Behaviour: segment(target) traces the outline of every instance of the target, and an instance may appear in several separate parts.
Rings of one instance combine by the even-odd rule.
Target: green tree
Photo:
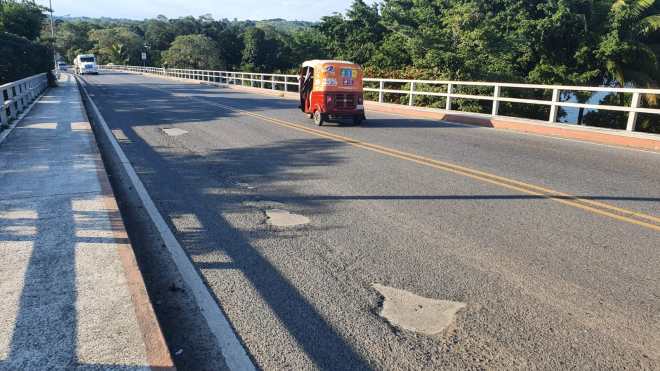
[[[115,27],[113,28],[93,30],[89,32],[89,38],[94,44],[94,50],[98,58],[100,63],[126,63],[139,64],[141,60],[140,54],[144,49],[144,41],[140,36],[125,27]]]
[[[345,59],[364,64],[370,61],[378,48],[384,34],[385,29],[381,23],[381,19],[377,4],[368,5],[362,0],[354,0],[346,15],[336,14],[331,16],[323,17],[318,29],[328,43],[328,52],[335,58]]]
[[[175,38],[175,34],[172,26],[164,16],[160,16],[155,19],[146,20],[144,24],[144,35],[145,41],[149,46],[155,50],[166,50]]]
[[[30,40],[34,41],[40,36],[42,23],[46,17],[44,13],[45,8],[37,4],[33,1],[22,1],[20,2],[13,0],[0,1],[0,26],[3,31],[24,37]]]
[[[76,55],[90,51],[91,51],[94,46],[93,42],[89,39],[89,32],[97,27],[92,24],[87,22],[64,22],[58,25],[56,33],[56,50],[70,62],[71,62],[75,59]]]
[[[169,67],[204,69],[223,69],[225,66],[221,57],[219,49],[216,43],[210,38],[204,35],[191,35],[177,36],[169,49],[163,53],[162,58],[163,62]]]
[[[242,66],[249,71],[260,71],[264,69],[266,62],[267,50],[265,32],[258,28],[252,27],[247,29],[243,35],[244,48],[242,54]]]
[[[242,51],[244,46],[239,27],[232,25],[219,32],[215,39],[227,69],[237,69],[240,67],[242,56]]]
[[[657,86],[660,76],[658,57],[660,50],[660,36],[657,32],[660,28],[660,3],[655,0],[615,0],[610,9],[610,30],[602,39],[599,46],[599,55],[604,59],[608,80],[612,83],[622,86],[628,85],[646,87]]]

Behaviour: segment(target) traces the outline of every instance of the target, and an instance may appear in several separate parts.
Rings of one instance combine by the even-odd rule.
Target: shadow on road
[[[267,304],[277,318],[317,367],[324,369],[337,369],[338,365],[352,369],[370,369],[368,363],[349,341],[327,322],[316,307],[296,287],[253,243],[262,238],[286,238],[266,230],[247,233],[235,228],[222,214],[246,208],[245,202],[260,201],[261,197],[247,194],[236,196],[238,182],[256,183],[265,188],[270,187],[274,193],[291,195],[294,191],[277,183],[282,180],[321,180],[320,176],[300,171],[331,166],[344,160],[339,154],[345,144],[323,139],[288,140],[255,147],[222,149],[202,156],[185,152],[160,151],[149,144],[134,130],[136,126],[162,125],[168,123],[209,121],[234,114],[190,99],[173,99],[178,93],[189,88],[177,89],[175,85],[170,93],[133,84],[116,84],[109,90],[98,84],[89,88],[111,129],[121,129],[128,139],[125,150],[131,161],[161,212],[193,261],[202,256],[207,258],[217,253],[228,257],[232,262],[210,262],[196,263],[197,269],[238,269]],[[177,230],[172,219],[179,215],[188,215],[195,219],[197,225],[184,231]],[[307,200],[303,207],[323,212],[322,204]],[[140,99],[140,105],[133,104],[135,99]],[[222,297],[216,298],[222,308]],[[289,106],[289,102],[282,102],[282,107]]]

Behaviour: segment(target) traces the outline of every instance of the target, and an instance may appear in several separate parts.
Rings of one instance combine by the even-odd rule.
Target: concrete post
[[[559,102],[559,93],[560,93],[559,89],[554,88],[556,89],[553,89],[552,98],[552,103],[550,111],[550,113],[548,121],[550,123],[556,123],[558,110],[558,105],[555,103]]]
[[[500,96],[501,91],[501,87],[499,85],[495,85],[494,90],[493,98],[492,111],[492,116],[496,116],[498,115],[499,107],[499,103],[500,103],[498,99]]]
[[[4,103],[5,101],[4,95],[6,90],[2,89],[4,90],[0,90],[0,124],[9,124],[9,120],[7,115],[7,111]]]
[[[447,89],[446,105],[445,108],[447,110],[451,110],[452,106],[451,101],[451,96],[453,89],[453,87],[451,83],[449,83]]]
[[[626,130],[630,132],[634,132],[636,128],[636,124],[638,113],[633,111],[630,111],[629,113]],[[634,92],[633,95],[631,104],[631,108],[634,109],[639,108],[641,101],[641,94],[638,92]]]
[[[414,106],[415,94],[414,96],[415,88],[415,82],[411,82],[410,85],[409,101],[408,104],[410,106]]]
[[[19,84],[15,87],[16,91],[15,89],[16,96],[15,94],[15,100],[17,104],[17,109],[18,113],[23,112],[24,108],[24,104],[23,97],[24,96],[23,91],[23,84]]]
[[[383,103],[384,99],[384,84],[385,84],[384,80],[380,80],[379,83],[379,90],[378,101],[379,103]]]

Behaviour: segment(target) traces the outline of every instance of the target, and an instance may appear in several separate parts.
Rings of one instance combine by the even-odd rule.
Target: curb
[[[252,370],[256,369],[230,323],[209,291],[194,265],[172,232],[157,208],[130,162],[112,133],[109,127],[86,89],[84,80],[76,76],[83,100],[89,104],[90,116],[95,117],[94,123],[99,127],[98,134],[104,136],[112,148],[139,199],[152,222],[176,266],[185,284],[192,294],[211,331],[214,336],[227,365],[230,370]]]
[[[134,308],[135,313],[142,335],[148,363],[151,370],[176,370],[150,299],[130,241],[126,243],[121,242],[128,238],[121,214],[100,153],[100,147],[93,134],[91,140],[97,150],[98,158],[96,159],[97,165],[96,174],[100,185],[105,207],[111,219],[111,225],[114,242],[117,246],[117,250]],[[82,114],[87,120],[91,127],[91,122],[82,103],[81,108]],[[83,99],[81,94],[81,104]]]

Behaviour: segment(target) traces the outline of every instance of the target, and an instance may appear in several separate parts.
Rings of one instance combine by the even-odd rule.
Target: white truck
[[[74,63],[74,69],[76,74],[98,74],[98,67],[96,63],[96,57],[92,54],[80,54],[75,58]]]

